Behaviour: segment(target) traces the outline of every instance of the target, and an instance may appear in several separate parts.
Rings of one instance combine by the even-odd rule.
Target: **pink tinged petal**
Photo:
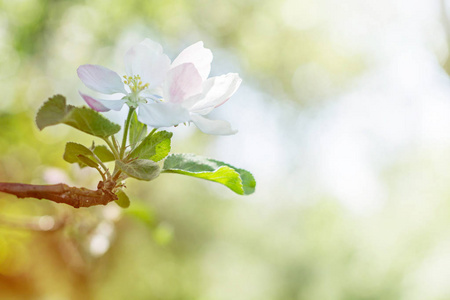
[[[139,107],[138,116],[139,121],[155,128],[164,127],[168,127],[180,124],[181,123],[189,122],[189,112],[179,105],[171,103],[156,102],[156,103],[141,104]]]
[[[80,92],[79,93],[88,105],[90,107],[94,110],[100,112],[106,112],[111,110],[120,111],[125,103],[126,103],[126,100],[106,100],[96,99]]]
[[[189,111],[204,115],[209,113],[215,108],[225,103],[236,91],[240,85],[242,81],[238,74],[234,73],[230,73],[225,75],[214,77],[207,79],[203,84],[203,91],[201,95],[197,95],[187,100],[183,105],[190,110]]]
[[[200,115],[193,113],[190,114],[191,120],[202,132],[209,134],[218,135],[231,135],[237,133],[237,130],[233,130],[229,122],[222,120],[214,120],[208,119]]]
[[[108,94],[121,93],[126,94],[123,83],[119,75],[115,72],[109,69],[102,66],[96,65],[87,64],[80,66],[77,70],[78,76],[86,86],[93,90],[101,93]]]
[[[203,80],[206,80],[209,75],[211,67],[211,63],[213,58],[212,52],[208,49],[203,47],[203,42],[200,41],[184,49],[172,63],[172,68],[173,68],[184,63],[193,63]]]
[[[180,103],[192,96],[201,93],[202,89],[202,79],[194,65],[190,63],[185,63],[187,64],[182,64],[170,70],[167,74],[166,80],[164,84],[164,98],[167,102],[176,103]]]
[[[124,57],[125,63],[126,71],[129,76],[139,75],[141,77],[143,84],[148,83],[150,89],[157,87],[162,83],[170,67],[170,60],[167,55],[164,54],[161,45],[146,38],[144,41],[128,50]]]

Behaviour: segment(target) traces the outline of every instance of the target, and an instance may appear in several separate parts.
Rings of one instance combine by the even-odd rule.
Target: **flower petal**
[[[162,94],[163,96],[163,91],[161,87],[157,87],[159,88],[151,89],[152,90],[146,89],[144,90],[139,93],[139,96],[144,98],[150,101],[156,101],[154,100],[160,101],[163,99]]]
[[[189,111],[204,115],[209,113],[215,108],[223,104],[233,95],[240,85],[242,81],[238,74],[234,73],[230,73],[225,75],[214,77],[207,79],[203,84],[203,90],[202,94],[193,97],[185,101],[183,104]]]
[[[148,83],[150,89],[155,88],[163,82],[166,74],[170,67],[170,60],[168,56],[164,54],[161,45],[146,38],[144,41],[128,50],[125,56],[125,63],[126,71],[129,76],[139,75],[141,77],[143,84]]]
[[[180,105],[166,102],[158,102],[154,103],[142,104],[139,106],[138,117],[139,121],[146,124],[156,128],[163,127],[168,127],[180,124],[189,121],[189,112]]]
[[[125,103],[126,103],[126,100],[106,100],[96,99],[80,92],[79,93],[88,105],[90,107],[96,111],[101,112],[105,112],[111,110],[120,111]]]
[[[164,98],[167,102],[176,103],[180,103],[192,96],[201,93],[202,89],[202,79],[194,65],[191,63],[185,63],[187,64],[182,64],[172,69],[167,73],[166,80],[164,84]]]
[[[123,83],[119,75],[115,72],[109,69],[102,66],[96,65],[87,64],[80,66],[77,70],[78,76],[86,86],[95,91],[106,94],[121,93],[126,94]]]
[[[209,134],[218,135],[229,135],[236,134],[238,130],[233,130],[230,123],[226,121],[222,120],[214,120],[208,119],[200,115],[193,113],[190,114],[191,120],[202,132]]]
[[[211,63],[213,58],[212,52],[208,49],[203,47],[203,43],[204,42],[200,41],[184,49],[172,63],[172,68],[173,68],[184,63],[193,63],[203,80],[206,80],[209,75],[211,67]]]

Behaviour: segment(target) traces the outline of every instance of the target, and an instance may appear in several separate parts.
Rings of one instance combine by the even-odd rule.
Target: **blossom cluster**
[[[161,45],[149,39],[146,39],[127,51],[124,58],[126,73],[122,78],[115,72],[102,66],[88,64],[80,66],[77,71],[79,77],[87,87],[99,93],[117,96],[117,100],[104,100],[92,97],[80,92],[81,96],[92,109],[101,112],[112,110],[120,111],[126,103],[129,107],[136,108],[139,121],[155,128],[175,126],[179,124],[192,122],[202,131],[209,134],[228,135],[236,133],[231,127],[229,122],[222,120],[213,120],[204,117],[217,107],[223,104],[235,93],[242,81],[238,74],[234,73],[213,77],[209,77],[213,56],[210,50],[204,47],[202,42],[198,42],[186,48],[171,62],[170,58],[164,53]]]

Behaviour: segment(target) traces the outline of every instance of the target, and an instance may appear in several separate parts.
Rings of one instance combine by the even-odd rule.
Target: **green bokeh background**
[[[252,171],[258,183],[256,193],[243,198],[216,184],[167,173],[151,183],[129,181],[127,191],[133,203],[129,209],[121,210],[113,203],[104,208],[76,209],[44,201],[0,195],[0,299],[170,299],[233,300],[432,299],[450,299],[450,145],[448,117],[447,36],[442,18],[446,1],[342,1],[322,0],[142,1],[92,0],[88,1],[2,0],[0,6],[0,181],[42,184],[60,182],[93,188],[99,179],[96,173],[66,164],[61,157],[67,140],[91,145],[92,139],[64,125],[38,130],[34,123],[35,113],[44,100],[57,92],[66,95],[70,104],[82,105],[78,90],[85,90],[75,73],[78,66],[86,63],[99,64],[121,72],[123,55],[129,47],[147,37],[159,42],[172,59],[185,47],[201,39],[214,53],[212,75],[238,71],[245,83],[216,116],[230,120],[241,130],[236,137],[214,137],[203,134],[191,126],[174,128],[173,151],[203,154]],[[358,138],[368,152],[367,170],[355,168],[360,144],[353,146],[335,117],[344,112],[344,120],[361,120]],[[316,146],[325,137],[335,137],[338,149]],[[65,225],[54,231],[31,230],[46,228],[48,222]],[[347,97],[359,98],[354,106],[345,106]],[[431,101],[437,95],[443,99],[437,109]],[[331,168],[323,167],[325,157],[331,157]],[[392,73],[376,73],[388,64]],[[415,89],[424,85],[427,92],[420,96]],[[445,116],[435,119],[432,107]],[[111,118],[118,121],[124,115],[112,114]],[[372,85],[359,84],[370,78]],[[418,74],[412,80],[404,74]],[[365,120],[373,120],[367,128]],[[337,150],[351,149],[343,154]]]

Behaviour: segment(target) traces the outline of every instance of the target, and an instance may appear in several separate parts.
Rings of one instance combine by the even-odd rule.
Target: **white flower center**
[[[130,88],[131,92],[125,97],[129,100],[127,102],[129,106],[137,107],[139,103],[147,103],[146,99],[142,97],[139,97],[139,93],[149,87],[149,83],[143,83],[139,75],[129,76],[125,75],[123,77],[124,79],[124,83]]]

